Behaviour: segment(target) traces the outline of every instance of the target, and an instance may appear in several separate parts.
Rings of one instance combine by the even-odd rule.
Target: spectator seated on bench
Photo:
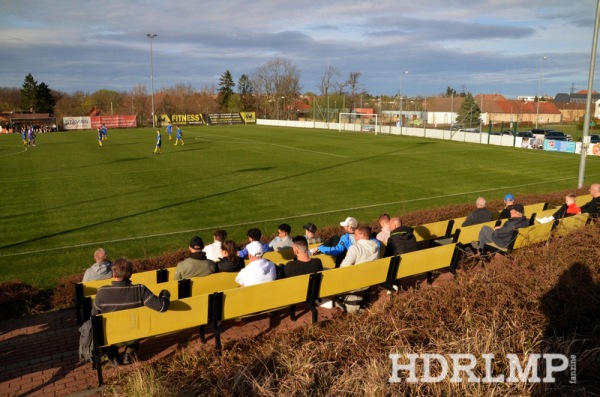
[[[246,267],[239,272],[235,281],[243,287],[262,283],[275,280],[276,278],[276,270],[274,262],[262,258],[264,251],[263,244],[258,241],[253,241],[245,247],[251,262]]]
[[[371,228],[365,225],[357,226],[355,233],[356,242],[349,248],[345,258],[339,267],[342,268],[362,264],[362,263],[376,261],[379,257],[379,245],[377,240],[371,238]],[[367,286],[353,291],[345,295],[339,296],[334,299],[335,304],[349,313],[356,313],[361,309],[364,299],[365,292],[369,290]]]
[[[317,226],[313,223],[308,223],[303,226],[303,228],[305,231],[305,237],[307,240],[309,245],[318,244],[322,243],[322,238],[317,235]]]
[[[94,300],[92,311],[92,315],[104,314],[116,311],[146,306],[159,312],[166,312],[170,303],[170,293],[166,290],[161,291],[158,296],[154,295],[150,290],[143,285],[139,284],[132,284],[130,280],[133,269],[132,263],[127,258],[119,258],[112,264],[113,283],[109,286],[104,286],[99,289]],[[119,356],[118,346],[112,345],[105,348],[105,352],[109,360],[109,365],[113,366],[117,366],[121,364],[129,364],[136,359],[136,353],[139,345],[139,341],[134,341],[127,344],[122,362]]]
[[[596,218],[600,217],[600,184],[591,184],[589,191],[592,197],[591,201],[581,206],[581,213],[589,213],[592,217]]]
[[[291,231],[291,227],[288,223],[283,223],[278,226],[278,236],[273,239],[268,245],[268,252],[275,251],[280,251],[292,247],[292,239],[290,236]]]
[[[565,204],[563,205],[555,212],[551,216],[545,217],[536,218],[537,223],[545,223],[553,221],[556,219],[562,219],[562,218],[579,214],[581,211],[580,207],[576,204],[576,200],[577,196],[574,194],[568,194],[565,198]]]
[[[487,225],[482,227],[479,236],[479,240],[478,244],[479,254],[484,255],[486,254],[485,249],[485,244],[493,243],[500,247],[505,248],[513,241],[515,237],[514,233],[516,229],[527,227],[529,226],[529,221],[524,215],[524,209],[522,204],[514,204],[510,210],[510,217],[502,226],[498,226],[493,229]]]
[[[191,240],[188,248],[190,252],[190,257],[184,260],[177,265],[174,280],[180,280],[195,277],[206,276],[216,272],[217,268],[215,262],[206,258],[206,253],[203,252],[204,246],[202,239],[196,235]]]
[[[99,248],[94,252],[94,257],[95,263],[89,268],[85,272],[83,277],[82,282],[85,282],[99,280],[110,279],[112,276],[111,265],[113,264],[108,260],[106,252],[103,248]]]
[[[245,264],[244,260],[238,256],[237,248],[235,242],[231,240],[225,240],[221,245],[221,259],[216,263],[218,272],[238,272],[244,268]]]
[[[389,226],[391,230],[390,235],[387,241],[384,257],[394,256],[418,250],[418,245],[415,237],[413,233],[413,228],[407,226],[403,226],[399,217],[394,217],[390,219]]]
[[[479,224],[491,221],[493,219],[493,215],[491,211],[487,207],[487,203],[485,197],[478,197],[476,201],[476,209],[469,214],[461,225],[463,227]]]
[[[297,236],[292,239],[292,248],[296,259],[286,263],[281,273],[280,278],[287,278],[300,275],[313,273],[324,270],[323,269],[322,261],[318,258],[312,258],[309,256],[308,243],[304,236]]]

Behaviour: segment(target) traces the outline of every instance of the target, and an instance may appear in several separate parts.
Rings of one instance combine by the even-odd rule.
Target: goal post
[[[378,115],[373,113],[339,113],[339,131],[345,130],[352,131],[369,132],[373,132],[377,135],[379,128],[378,119]]]

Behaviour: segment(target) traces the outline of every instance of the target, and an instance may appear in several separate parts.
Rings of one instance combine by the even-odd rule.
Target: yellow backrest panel
[[[592,196],[589,194],[585,195],[577,196],[576,200],[576,204],[581,207],[582,205],[586,204],[592,200]]]
[[[171,281],[157,284],[156,283],[152,284],[148,284],[145,286],[157,296],[161,291],[165,289],[169,291],[171,295],[171,300],[177,300],[178,296],[178,281]],[[95,298],[95,294],[89,296],[93,302]]]
[[[585,226],[590,214],[586,213],[576,215],[564,218],[559,221],[555,231],[555,236],[563,236],[568,233],[578,228]]]
[[[211,293],[239,287],[239,285],[234,281],[238,273],[234,272],[225,272],[221,273],[218,273],[203,277],[194,277],[190,280],[192,281],[191,292],[192,296]]]
[[[322,264],[324,268],[332,269],[335,268],[336,262],[336,258],[332,256],[324,254],[317,254],[312,257],[321,259]]]
[[[463,244],[469,244],[474,241],[479,241],[479,234],[483,226],[488,226],[494,228],[496,221],[490,221],[485,223],[467,226],[465,227],[460,227],[460,234],[458,238],[457,242]]]
[[[467,216],[463,216],[465,217],[454,218],[454,221],[453,226],[451,230],[451,233],[454,233],[457,229],[462,228],[462,223],[466,220]]]
[[[131,309],[109,313],[103,315],[103,325],[106,345],[121,343],[195,327],[208,324],[208,295],[201,295],[171,302],[168,312],[161,313],[146,307]]]
[[[516,249],[530,245],[538,243],[545,242],[549,239],[553,226],[553,222],[550,222],[542,224],[537,224],[524,228],[518,229],[519,232],[514,245],[512,249]]]
[[[223,320],[231,319],[291,305],[306,301],[309,279],[310,275],[302,275],[283,279],[224,291],[223,316]]]
[[[407,277],[447,267],[449,267],[451,263],[456,244],[449,244],[412,252],[400,255],[401,259],[396,279]]]
[[[390,261],[390,258],[383,258],[372,262],[368,262],[347,267],[323,271],[319,297],[327,297],[378,284],[385,282]]]
[[[537,214],[541,213],[544,209],[544,207],[548,204],[544,202],[540,203],[539,203],[527,205],[524,206],[525,216],[528,218],[530,218],[532,214],[536,213]]]
[[[414,227],[414,233],[417,241],[429,240],[430,239],[444,237],[448,228],[449,220],[444,220],[446,221],[442,221],[425,224],[419,225]]]
[[[132,283],[137,284],[143,284],[145,285],[156,284],[156,274],[157,270],[150,270],[148,271],[140,272],[132,274],[131,279]],[[102,286],[106,285],[110,285],[113,279],[112,277],[107,279],[101,280],[90,281],[83,283],[84,296],[95,295],[98,289]],[[168,280],[170,281],[174,279],[175,267],[167,268],[168,274]]]
[[[262,257],[271,261],[276,264],[284,264],[294,259],[294,254],[292,248],[286,248],[279,251],[273,251],[265,253]]]

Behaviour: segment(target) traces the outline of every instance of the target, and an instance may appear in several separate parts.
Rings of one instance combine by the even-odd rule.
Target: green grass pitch
[[[225,228],[234,240],[243,241],[248,227],[259,227],[266,236],[275,233],[278,224],[286,222],[292,226],[292,234],[301,233],[301,225],[311,220],[319,226],[334,225],[349,215],[367,223],[383,212],[395,214],[456,203],[471,203],[480,193],[491,199],[499,199],[508,191],[517,195],[574,188],[577,184],[579,156],[574,155],[426,139],[320,130],[256,126],[218,126],[212,127],[183,127],[185,146],[174,146],[164,131],[162,153],[154,156],[155,129],[110,130],[104,147],[98,147],[96,131],[38,134],[36,147],[23,148],[19,134],[0,136],[0,176],[2,196],[0,231],[0,282],[18,280],[43,288],[52,287],[60,277],[82,271],[91,264],[93,251],[102,245],[113,260],[122,255],[137,259],[187,247],[191,235],[199,235],[209,244],[215,228]],[[586,184],[600,180],[600,158],[587,158]]]

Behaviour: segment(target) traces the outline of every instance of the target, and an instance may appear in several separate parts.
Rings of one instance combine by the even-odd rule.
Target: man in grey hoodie
[[[371,239],[371,227],[364,225],[360,225],[355,231],[355,242],[348,250],[346,256],[339,267],[345,267],[375,260],[379,258],[379,244],[375,239]]]
[[[82,282],[107,279],[112,278],[112,268],[111,270],[112,263],[108,260],[106,252],[103,248],[100,248],[95,251],[94,256],[95,263],[89,268],[85,271]]]
[[[341,268],[356,265],[363,263],[374,261],[378,259],[380,250],[378,241],[370,238],[371,234],[371,227],[364,225],[356,227],[355,234],[355,243],[349,249],[345,257],[340,266]],[[335,298],[335,304],[349,313],[356,313],[360,310],[364,300],[364,295],[368,292],[368,287],[355,290],[345,295],[339,296]]]

